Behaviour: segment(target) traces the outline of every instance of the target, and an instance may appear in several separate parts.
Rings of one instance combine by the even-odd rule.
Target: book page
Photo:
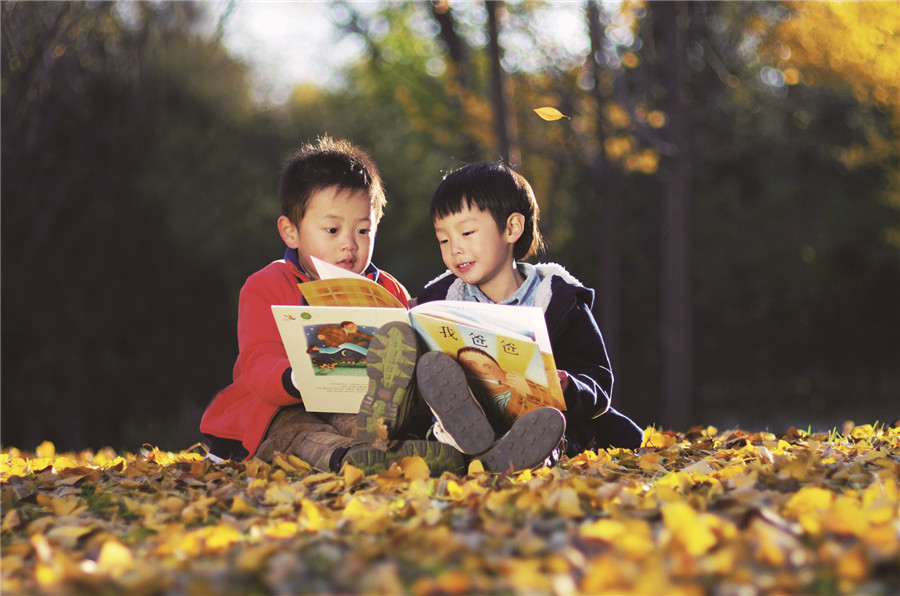
[[[359,275],[316,258],[311,257],[320,279],[300,284],[303,295],[307,303],[314,306],[347,306],[404,308],[404,304],[400,300],[379,284],[363,276]]]
[[[320,280],[342,278],[349,278],[368,279],[344,268],[333,265],[315,257],[310,256],[312,263]]]
[[[314,306],[351,307],[389,307],[406,309],[401,301],[382,286],[366,278],[336,278],[324,280],[316,280],[300,284],[302,293],[308,304]]]
[[[352,308],[285,305],[272,305],[272,311],[306,409],[313,412],[333,412],[356,413],[367,389],[366,357],[370,340],[380,326],[390,321],[408,321],[406,308]]]

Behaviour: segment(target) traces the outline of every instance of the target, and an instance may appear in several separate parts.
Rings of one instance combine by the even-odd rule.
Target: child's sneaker
[[[359,445],[351,448],[343,458],[342,464],[350,464],[360,469],[368,475],[382,472],[388,470],[394,462],[398,463],[405,457],[418,456],[424,459],[432,476],[438,476],[447,471],[457,474],[465,473],[467,466],[466,458],[458,451],[452,447],[436,441],[416,440],[403,441],[396,447],[387,451],[383,451],[369,445]]]
[[[528,412],[517,419],[510,430],[495,445],[478,457],[487,471],[500,473],[510,471],[517,471],[533,467],[547,459],[558,445],[565,433],[565,418],[561,411],[551,407],[543,407]]]
[[[390,322],[381,326],[370,342],[366,359],[369,382],[368,389],[359,409],[357,420],[359,438],[369,443],[387,446],[389,441],[402,439],[407,425],[414,394],[414,373],[418,356],[417,336],[408,324],[401,322]],[[383,427],[379,437],[379,425]]]
[[[419,360],[416,376],[420,395],[428,405],[437,420],[435,427],[435,436],[466,454],[479,454],[488,449],[494,441],[495,433],[481,406],[470,390],[465,373],[455,360],[443,352],[434,351],[424,354]]]

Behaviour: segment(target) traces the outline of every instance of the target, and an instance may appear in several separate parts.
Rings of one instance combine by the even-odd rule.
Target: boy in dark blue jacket
[[[643,432],[633,421],[611,407],[613,376],[602,335],[591,311],[595,291],[582,285],[559,264],[530,264],[521,261],[539,251],[544,245],[538,228],[539,210],[532,188],[525,178],[500,162],[469,164],[447,175],[432,197],[431,213],[447,272],[427,285],[416,299],[418,303],[444,299],[542,307],[566,403],[564,430],[566,454],[571,456],[589,447],[639,448]],[[539,408],[520,418],[497,444],[493,442],[496,423],[492,426],[483,412],[491,410],[490,404],[480,404],[467,387],[464,373],[453,358],[433,351],[420,358],[417,370],[418,389],[436,417],[434,436],[473,456],[488,451],[496,461],[486,462],[488,469],[529,467],[551,455],[559,440],[559,412],[551,408]],[[501,449],[504,439],[515,452]]]

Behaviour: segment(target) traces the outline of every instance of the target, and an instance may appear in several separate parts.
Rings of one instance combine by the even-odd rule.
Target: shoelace
[[[438,419],[431,427],[425,437],[432,436],[438,441],[451,446],[460,451],[462,451],[459,446],[448,432],[443,427],[440,421]]]

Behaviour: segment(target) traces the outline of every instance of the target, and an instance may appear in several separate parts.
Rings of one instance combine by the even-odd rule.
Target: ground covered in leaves
[[[868,425],[817,434],[791,429],[783,435],[696,428],[685,434],[648,429],[642,449],[590,451],[555,466],[512,475],[488,474],[474,461],[467,476],[429,477],[423,460],[410,457],[389,472],[368,477],[348,466],[340,474],[317,473],[295,457],[279,457],[270,465],[257,460],[211,465],[199,448],[175,454],[148,448],[135,455],[107,451],[58,454],[49,442],[30,454],[8,447],[0,457],[2,485],[2,593],[270,594],[328,593],[413,594],[845,594],[897,594],[900,590],[900,518],[900,427]]]

